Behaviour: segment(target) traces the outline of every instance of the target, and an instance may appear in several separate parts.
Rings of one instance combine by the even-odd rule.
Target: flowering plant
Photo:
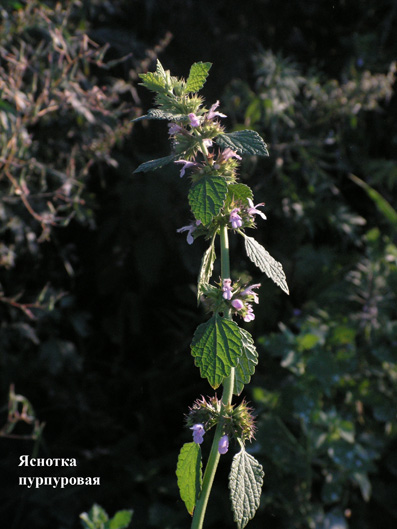
[[[245,228],[255,228],[256,215],[266,220],[262,203],[254,205],[253,191],[246,185],[238,182],[237,171],[243,154],[268,156],[267,146],[257,131],[247,130],[226,133],[220,121],[227,116],[218,111],[219,100],[207,109],[199,93],[205,83],[212,64],[199,62],[192,65],[187,80],[174,77],[158,61],[156,71],[141,75],[143,85],[154,92],[157,108],[150,109],[147,114],[136,119],[167,120],[172,153],[168,156],[141,164],[134,172],[153,171],[171,163],[177,164],[181,177],[189,176],[191,183],[188,199],[193,218],[189,224],[176,231],[187,232],[187,243],[192,244],[200,235],[211,242],[203,256],[198,279],[197,293],[198,303],[203,302],[212,316],[198,327],[192,339],[191,352],[202,377],[206,378],[213,389],[223,386],[222,397],[203,398],[194,403],[187,417],[187,426],[192,430],[193,442],[185,443],[180,452],[176,471],[181,498],[192,517],[192,529],[202,529],[209,496],[220,456],[227,453],[231,440],[236,440],[241,450],[233,457],[229,479],[230,496],[235,520],[239,529],[243,528],[254,515],[259,505],[264,473],[261,465],[254,457],[246,452],[245,443],[253,438],[255,429],[251,410],[243,400],[238,406],[232,404],[233,395],[239,396],[253,374],[258,361],[258,356],[252,336],[232,319],[234,315],[241,317],[246,323],[255,319],[253,305],[259,302],[257,291],[261,284],[246,285],[231,279],[228,235],[230,231],[243,237],[248,258],[254,263],[288,295],[288,287],[282,266],[253,238],[245,235]],[[203,476],[201,448],[206,433],[214,427],[215,431],[209,456]],[[210,283],[216,258],[215,241],[218,236],[220,241],[221,277],[217,284]]]

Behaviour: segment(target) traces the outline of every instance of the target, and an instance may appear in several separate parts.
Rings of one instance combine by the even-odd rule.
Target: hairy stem
[[[197,502],[194,513],[191,529],[202,529],[206,510],[215,475],[220,457],[218,449],[218,445],[223,433],[223,420],[222,415],[225,407],[231,404],[233,395],[234,383],[234,368],[232,368],[230,375],[223,382],[223,392],[221,402],[222,403],[221,416],[216,428],[207,464],[204,473],[202,490]],[[222,280],[230,277],[230,268],[229,245],[228,239],[227,226],[223,226],[220,231],[221,259],[221,274]],[[224,316],[231,319],[230,312]]]

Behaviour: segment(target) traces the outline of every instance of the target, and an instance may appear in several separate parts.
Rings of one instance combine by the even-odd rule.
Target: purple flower
[[[248,214],[251,216],[253,216],[257,214],[259,215],[265,220],[267,219],[266,215],[262,212],[255,208],[260,207],[265,205],[264,203],[260,203],[256,205],[254,205],[252,200],[249,197],[248,199],[248,205],[249,203]]]
[[[244,304],[242,300],[238,299],[234,299],[233,301],[232,299],[231,305],[237,310],[239,310],[243,308],[244,306]]]
[[[186,231],[188,232],[187,237],[187,243],[191,245],[194,241],[194,237],[193,237],[192,233],[196,230],[197,226],[201,224],[201,220],[197,220],[188,225],[183,227],[176,230],[178,234]]]
[[[253,292],[253,289],[258,288],[262,285],[260,284],[255,284],[250,286],[249,286],[244,290],[241,293],[242,296],[246,296],[250,295],[253,296],[254,300],[255,303],[259,303],[258,293]]]
[[[233,229],[236,229],[241,227],[243,222],[242,223],[242,219],[238,213],[240,212],[240,208],[236,208],[231,211],[229,220],[231,224]]]
[[[225,161],[231,158],[235,158],[239,160],[242,160],[242,157],[240,156],[234,151],[230,148],[226,148],[222,153],[222,157],[224,161]]]
[[[173,163],[179,164],[183,164],[183,166],[180,172],[180,177],[183,177],[185,174],[186,169],[198,165],[196,162],[191,162],[186,160],[180,159],[182,160],[177,160]]]
[[[228,450],[229,446],[229,442],[228,435],[223,435],[219,441],[218,446],[218,451],[221,455],[225,454]]]
[[[198,444],[202,444],[203,440],[203,437],[205,433],[205,430],[203,424],[195,424],[194,426],[189,429],[193,430],[193,441]]]
[[[183,129],[181,126],[175,123],[171,123],[169,124],[168,125],[169,131],[169,135],[174,135],[182,131]]]
[[[216,101],[216,103],[212,105],[207,115],[207,119],[210,120],[211,120],[217,116],[218,116],[222,118],[228,117],[226,115],[219,112],[215,111],[218,107],[220,103],[219,101]]]
[[[197,117],[195,113],[189,113],[188,115],[191,127],[197,127],[200,125],[200,121],[198,117]]]
[[[223,292],[223,298],[227,300],[230,300],[232,296],[231,279],[227,279],[229,278],[223,280],[222,290]]]
[[[245,322],[249,322],[254,320],[255,319],[255,315],[253,311],[252,305],[248,304],[247,305],[247,310],[246,314],[244,314],[243,318]]]

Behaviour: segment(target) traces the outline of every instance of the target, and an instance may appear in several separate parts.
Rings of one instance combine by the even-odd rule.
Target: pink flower
[[[229,278],[223,280],[223,284],[222,288],[223,294],[223,298],[227,300],[230,300],[232,296],[231,279],[227,279]]]
[[[193,430],[193,441],[198,444],[202,444],[203,440],[203,437],[205,433],[205,430],[203,424],[195,424],[194,426],[189,429]]]
[[[246,314],[244,314],[243,318],[245,322],[249,322],[254,320],[255,318],[255,317],[252,306],[249,304],[247,304],[247,310]]]
[[[216,103],[212,105],[207,115],[207,119],[210,120],[211,120],[217,116],[218,116],[222,118],[228,117],[226,115],[219,112],[215,111],[218,107],[220,103],[218,100]]]
[[[229,220],[231,224],[233,229],[236,229],[241,227],[243,222],[242,223],[242,219],[238,213],[240,212],[240,208],[236,208],[232,210],[230,214]]]
[[[231,158],[235,158],[239,160],[242,160],[242,157],[240,156],[234,151],[230,148],[226,148],[222,153],[222,159],[225,161]]]
[[[168,125],[169,131],[169,135],[174,135],[184,130],[181,126],[175,123],[169,123]]]
[[[197,226],[201,224],[201,223],[200,219],[195,221],[189,225],[183,227],[176,230],[178,234],[186,231],[188,232],[187,237],[187,242],[189,245],[193,244],[194,240],[192,233],[196,230]]]
[[[237,310],[241,310],[244,306],[244,304],[242,300],[238,299],[234,299],[233,301],[232,299],[231,305]]]
[[[227,453],[229,446],[229,442],[228,435],[223,435],[219,441],[218,446],[218,452],[222,455],[226,453]]]
[[[198,165],[196,162],[191,162],[186,160],[180,159],[182,160],[177,160],[173,163],[179,164],[183,164],[183,166],[180,172],[180,177],[183,177],[185,174],[186,169]]]
[[[248,199],[248,205],[249,203],[248,214],[251,216],[253,216],[257,214],[259,215],[265,220],[267,219],[266,215],[262,212],[255,208],[260,207],[265,205],[264,203],[260,203],[256,205],[254,205],[252,200],[249,197]]]
[[[198,117],[197,117],[195,113],[189,113],[188,115],[191,127],[197,127],[200,125],[200,121]]]
[[[260,284],[255,284],[250,286],[249,286],[244,290],[241,293],[242,296],[249,296],[247,295],[253,296],[254,300],[252,300],[256,303],[260,303],[259,302],[258,294],[254,292],[253,293],[253,289],[259,288],[262,285]]]

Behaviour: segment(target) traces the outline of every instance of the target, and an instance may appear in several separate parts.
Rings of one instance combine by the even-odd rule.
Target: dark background
[[[207,316],[196,306],[195,283],[205,242],[198,239],[191,247],[175,230],[191,221],[186,199],[188,184],[173,166],[149,174],[132,174],[139,163],[169,154],[166,125],[156,121],[126,124],[152,106],[152,95],[139,86],[138,73],[154,69],[157,56],[173,75],[187,77],[191,63],[205,60],[213,63],[203,94],[209,106],[219,98],[227,129],[254,128],[269,145],[270,159],[246,159],[241,167],[241,179],[253,188],[257,202],[266,202],[267,221],[253,234],[285,268],[291,293],[288,298],[246,261],[240,242],[231,240],[233,274],[263,283],[255,322],[246,327],[255,337],[261,361],[245,395],[257,411],[258,439],[251,447],[266,472],[261,507],[249,528],[387,528],[396,527],[396,343],[396,221],[383,199],[395,206],[396,101],[387,72],[396,55],[396,3],[390,0],[354,2],[342,1],[124,1],[110,2],[69,2],[61,5],[72,8],[67,19],[51,2],[8,2],[1,8],[2,78],[7,83],[7,56],[21,42],[34,49],[44,40],[50,46],[49,27],[60,27],[73,50],[75,36],[85,33],[99,45],[109,44],[104,63],[131,55],[106,70],[99,61],[80,66],[77,81],[84,91],[94,86],[105,86],[110,113],[97,111],[94,124],[62,98],[66,88],[60,83],[59,110],[25,122],[32,141],[20,157],[25,165],[33,157],[44,165],[45,185],[37,169],[23,175],[32,195],[53,192],[57,185],[48,176],[54,167],[61,171],[75,158],[82,205],[70,204],[70,221],[53,225],[46,241],[38,242],[43,227],[22,206],[10,177],[21,178],[22,163],[8,166],[3,162],[1,228],[2,237],[0,359],[1,425],[6,424],[9,384],[33,405],[36,418],[45,425],[41,439],[26,439],[33,427],[19,422],[11,434],[0,437],[1,517],[8,529],[73,529],[80,526],[78,515],[97,502],[111,514],[120,509],[134,509],[132,528],[188,528],[190,519],[178,494],[175,473],[177,454],[191,434],[184,426],[184,415],[195,399],[213,392],[194,366],[189,347],[194,330]],[[235,447],[222,460],[210,502],[206,528],[234,527],[227,492],[228,469]],[[18,476],[100,476],[101,486],[29,489],[18,485]],[[17,466],[22,453],[44,458],[77,458],[78,468],[29,468]],[[2,112],[11,119],[25,112],[3,89]],[[371,195],[349,178],[353,172],[381,195]],[[49,68],[45,52],[30,62],[39,72]],[[41,86],[32,89],[28,69],[22,87],[36,100]],[[6,146],[12,134],[4,126],[2,144]],[[37,200],[37,211],[46,211],[46,200]],[[110,141],[91,147],[97,135]],[[50,23],[34,14],[44,8]],[[45,284],[49,287],[42,301],[36,302]],[[78,172],[91,156],[90,170]],[[116,129],[125,119],[126,129]]]

